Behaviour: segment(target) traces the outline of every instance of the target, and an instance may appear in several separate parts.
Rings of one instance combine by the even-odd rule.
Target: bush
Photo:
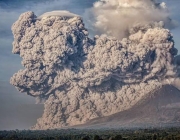
[[[94,140],[100,140],[100,137],[97,135],[95,135],[93,139]]]
[[[87,136],[86,136],[81,139],[82,140],[89,140],[91,139]]]

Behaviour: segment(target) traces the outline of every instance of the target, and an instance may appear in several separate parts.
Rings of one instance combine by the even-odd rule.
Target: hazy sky
[[[19,55],[15,55],[11,53],[12,49],[12,45],[13,37],[11,31],[11,26],[17,19],[22,12],[30,11],[34,11],[36,15],[40,15],[45,12],[55,10],[68,10],[79,15],[83,16],[85,9],[92,6],[92,5],[95,0],[26,0],[0,0],[0,59],[0,130],[3,129],[26,129],[35,123],[37,117],[40,117],[43,108],[42,105],[34,105],[35,102],[33,98],[21,93],[18,93],[14,87],[9,84],[9,80],[12,75],[20,69],[22,68],[21,63],[21,59]],[[164,0],[171,11],[172,19],[177,20],[180,24],[180,15],[179,17],[180,10],[178,6],[180,6],[180,0]],[[180,49],[180,38],[179,40],[180,32],[180,27],[176,27],[178,28],[172,30],[176,44],[176,48]]]

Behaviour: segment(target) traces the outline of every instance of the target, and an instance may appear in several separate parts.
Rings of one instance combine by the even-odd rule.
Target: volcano
[[[169,85],[166,85],[154,92],[149,94],[144,98],[137,103],[136,105],[129,109],[112,115],[96,119],[91,120],[87,123],[83,125],[79,126],[81,127],[94,128],[120,128],[139,127],[143,128],[148,127],[173,127],[180,126],[180,91],[173,86]]]

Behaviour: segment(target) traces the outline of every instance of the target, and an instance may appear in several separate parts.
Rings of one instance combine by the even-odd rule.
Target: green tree
[[[89,136],[86,136],[81,139],[82,140],[90,140]]]
[[[152,140],[157,140],[157,134],[153,134]]]
[[[115,140],[115,138],[114,137],[110,137],[109,140]]]
[[[95,135],[93,139],[94,140],[100,140],[100,137],[97,135]]]
[[[113,138],[115,138],[115,140],[123,140],[122,136],[121,135],[117,135]]]

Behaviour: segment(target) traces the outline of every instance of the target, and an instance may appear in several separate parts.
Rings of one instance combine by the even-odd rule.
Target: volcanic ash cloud
[[[92,30],[96,33],[104,33],[109,35],[114,36],[119,39],[121,39],[125,37],[126,36],[127,37],[131,34],[128,30],[137,24],[141,24],[144,25],[152,21],[163,21],[168,28],[172,28],[176,26],[176,23],[168,18],[169,17],[169,13],[165,3],[155,3],[155,0],[98,0],[100,1],[94,3],[94,7],[88,10],[88,16],[89,14],[91,19],[89,22],[93,25],[93,29]],[[93,19],[92,21],[92,17],[94,17]]]
[[[154,91],[162,86],[163,81],[174,79],[177,75],[176,65],[173,64],[174,58],[178,51],[174,47],[174,43],[172,35],[169,30],[163,28],[164,22],[147,21],[146,24],[137,24],[129,29],[130,33],[128,37],[121,40],[106,35],[96,36],[91,40],[88,36],[88,32],[84,25],[82,18],[66,11],[64,16],[62,11],[58,16],[58,12],[45,14],[45,16],[39,18],[32,12],[23,13],[13,25],[12,30],[14,36],[13,49],[13,53],[18,54],[22,57],[22,64],[24,68],[13,75],[10,81],[19,91],[24,92],[31,96],[44,100],[44,112],[41,118],[37,119],[37,123],[32,129],[42,129],[57,128],[82,124],[92,119],[99,117],[107,116],[130,108],[149,93]]]

